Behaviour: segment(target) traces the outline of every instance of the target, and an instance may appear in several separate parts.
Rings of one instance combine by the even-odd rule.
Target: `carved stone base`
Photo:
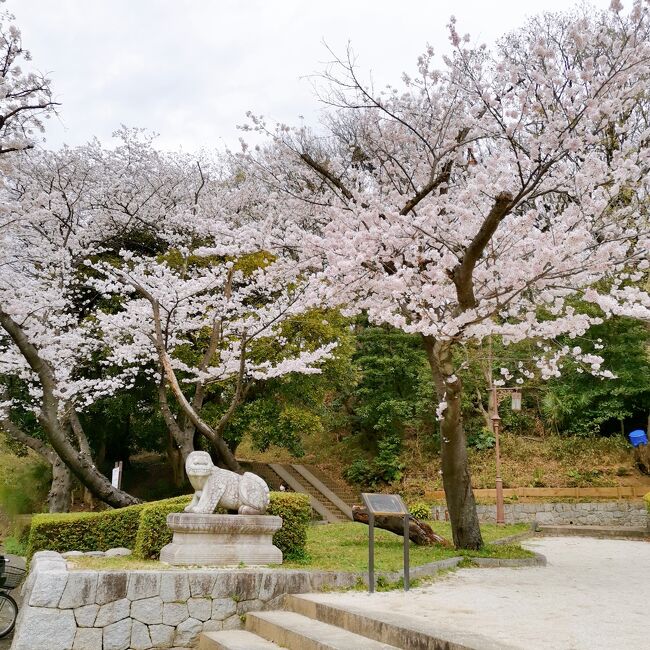
[[[272,536],[282,525],[282,517],[267,515],[231,515],[180,513],[172,513],[167,516],[167,525],[173,532],[173,541],[161,549],[160,561],[173,565],[222,566],[282,564],[282,552],[272,544]]]

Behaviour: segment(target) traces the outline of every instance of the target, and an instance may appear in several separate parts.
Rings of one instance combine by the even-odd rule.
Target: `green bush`
[[[409,505],[409,512],[411,516],[417,519],[421,519],[426,520],[431,519],[431,507],[427,504],[423,502],[417,502]]]
[[[311,519],[311,508],[308,495],[294,492],[271,492],[268,514],[280,516],[283,520],[282,528],[273,535],[273,543],[282,551],[284,559],[289,560],[302,559],[306,557],[307,530]]]
[[[172,534],[166,524],[167,515],[176,512],[182,512],[185,507],[192,500],[190,495],[182,496],[146,504],[142,508],[139,526],[132,555],[141,559],[157,559],[163,546],[171,542]]]
[[[172,535],[166,525],[167,514],[182,511],[191,499],[190,494],[160,501],[94,513],[40,514],[33,517],[26,553],[29,558],[37,551],[46,549],[62,552],[72,550],[85,551],[124,547],[133,549],[133,556],[142,559],[158,559],[161,548],[171,541]],[[308,525],[311,517],[311,511],[308,495],[293,493],[271,492],[268,513],[283,517],[283,526],[273,537],[274,544],[280,548],[287,559],[304,558]]]
[[[75,550],[83,552],[94,550],[106,550],[116,547],[133,548],[135,541],[143,505],[136,505],[118,509],[85,513],[39,514],[33,516],[27,544],[27,555],[30,559],[34,553],[41,550],[52,550],[60,552]]]
[[[650,492],[648,492],[644,497],[649,516],[650,516]]]

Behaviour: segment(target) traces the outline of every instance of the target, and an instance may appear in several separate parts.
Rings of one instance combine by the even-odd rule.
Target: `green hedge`
[[[37,551],[46,549],[62,552],[71,550],[86,551],[123,547],[132,549],[135,557],[143,559],[157,558],[162,547],[171,541],[171,533],[165,524],[167,515],[174,512],[181,512],[191,499],[190,494],[160,501],[94,513],[40,514],[33,517],[29,536],[27,554],[29,558]],[[283,518],[283,526],[274,536],[273,541],[287,559],[304,558],[308,526],[312,515],[308,495],[286,492],[271,492],[268,514],[278,515]]]
[[[179,497],[145,504],[141,512],[140,523],[133,549],[133,556],[142,559],[158,559],[161,548],[172,541],[172,532],[167,528],[166,519],[168,514],[176,512],[182,512],[185,507],[191,500],[191,494]]]
[[[27,546],[27,555],[30,559],[34,553],[41,550],[52,550],[61,552],[76,550],[84,552],[94,550],[106,550],[117,547],[133,548],[138,530],[143,504],[123,508],[98,512],[54,514],[35,514],[32,519]]]
[[[306,554],[307,531],[311,518],[311,508],[308,495],[294,492],[271,492],[268,514],[280,516],[283,520],[283,527],[276,532],[273,538],[273,542],[282,552],[285,559],[303,559]]]

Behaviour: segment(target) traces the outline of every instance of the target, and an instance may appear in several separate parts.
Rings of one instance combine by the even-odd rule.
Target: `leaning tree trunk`
[[[225,441],[218,433],[212,440],[212,445],[215,453],[221,461],[219,465],[237,473],[242,473],[242,469],[233,453],[230,449]]]
[[[31,368],[38,376],[42,393],[40,413],[38,419],[46,434],[50,445],[77,478],[99,499],[114,507],[120,507],[140,503],[140,500],[112,486],[110,481],[97,469],[90,456],[75,448],[69,440],[67,430],[60,418],[57,379],[52,365],[42,357],[38,349],[32,344],[19,324],[6,312],[0,307],[0,324],[10,336]]]
[[[443,482],[451,525],[454,544],[456,548],[477,550],[483,546],[469,468],[465,433],[462,425],[461,400],[462,388],[460,379],[455,375],[452,357],[453,343],[449,341],[437,341],[431,337],[424,336],[424,345],[436,388],[438,403],[446,402],[440,423],[442,472]]]
[[[446,547],[451,547],[450,542],[443,537],[434,532],[428,524],[415,518],[411,517],[409,521],[409,538],[414,544],[422,546],[440,545]],[[394,533],[403,537],[404,529],[404,524],[403,517],[396,515],[375,515],[374,526]],[[357,522],[369,525],[369,516],[367,511],[363,506],[353,505],[352,508],[353,520]]]
[[[178,440],[168,428],[166,446],[166,452],[168,463],[170,467],[172,475],[172,481],[175,488],[182,488],[186,481],[185,472],[185,462],[189,454],[194,450],[193,445],[193,433],[181,440],[183,444],[179,444]]]
[[[48,496],[48,508],[50,513],[56,513],[69,512],[71,504],[72,488],[72,477],[70,471],[63,461],[56,454],[52,464],[52,481],[50,490]]]

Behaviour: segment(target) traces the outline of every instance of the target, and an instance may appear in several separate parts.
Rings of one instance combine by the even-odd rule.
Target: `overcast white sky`
[[[456,16],[460,33],[470,33],[474,41],[492,43],[498,36],[522,24],[526,16],[546,10],[556,11],[572,6],[567,0],[328,0],[318,2],[299,0],[8,0],[4,6],[16,15],[25,46],[32,51],[34,66],[51,78],[56,99],[62,103],[59,119],[50,121],[47,131],[48,146],[81,144],[96,135],[105,143],[120,124],[148,128],[160,134],[159,144],[162,148],[191,150],[235,145],[239,135],[235,125],[242,123],[247,110],[295,124],[300,114],[315,123],[319,107],[308,76],[323,69],[328,54],[322,41],[341,54],[350,40],[361,69],[380,83],[398,82],[401,71],[414,71],[416,58],[430,42],[438,53],[447,49],[446,25],[451,14]],[[594,7],[606,8],[610,0],[593,0]]]

